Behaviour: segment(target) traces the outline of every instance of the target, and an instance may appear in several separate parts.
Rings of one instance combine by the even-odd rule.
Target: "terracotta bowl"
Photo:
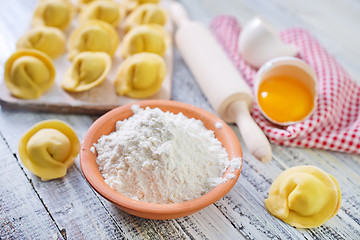
[[[123,120],[133,115],[131,108],[132,104],[128,104],[114,109],[105,114],[95,121],[89,129],[82,144],[80,155],[80,160],[82,172],[89,183],[100,195],[117,206],[124,211],[137,216],[152,219],[171,219],[183,217],[192,214],[217,201],[230,191],[236,182],[241,172],[241,168],[233,172],[236,177],[218,185],[209,192],[198,198],[180,203],[166,204],[156,204],[135,200],[118,193],[106,184],[98,168],[96,161],[97,155],[90,150],[94,143],[103,135],[107,135],[115,130],[115,123],[120,120]],[[148,106],[151,108],[159,107],[162,111],[169,111],[175,113],[181,112],[187,117],[201,120],[204,124],[206,128],[214,131],[216,136],[226,149],[230,160],[236,157],[242,157],[242,152],[240,144],[236,136],[229,126],[216,116],[200,108],[187,104],[174,101],[160,100],[150,100],[146,101],[141,101],[137,103],[142,109]],[[214,125],[218,122],[222,123],[223,127],[217,129]],[[229,166],[224,176],[231,170]]]

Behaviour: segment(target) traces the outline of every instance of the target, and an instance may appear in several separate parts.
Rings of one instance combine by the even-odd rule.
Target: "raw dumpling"
[[[101,1],[114,1],[112,0],[78,0],[77,9],[80,14],[86,6],[94,2]]]
[[[79,27],[73,31],[69,39],[69,50],[68,57],[71,61],[78,53],[86,51],[99,51],[108,53],[111,56],[113,56],[117,48],[119,42],[117,33],[113,27],[109,24],[105,22],[97,20],[92,20],[83,24]]]
[[[38,98],[53,85],[55,78],[55,69],[53,64],[47,55],[39,51],[35,50],[30,50],[22,49],[24,50],[19,50],[9,57],[5,64],[5,69],[4,80],[7,87],[12,95],[19,98],[28,99],[34,99]]]
[[[126,7],[127,11],[131,12],[132,11],[138,7],[138,6],[143,4],[150,3],[158,4],[161,1],[159,0],[124,0],[124,4]]]
[[[88,4],[96,1],[98,0],[78,0],[79,4]]]
[[[64,122],[57,120],[46,120],[35,125],[24,134],[20,140],[18,148],[20,159],[28,170],[45,181],[65,176],[68,168],[72,165],[80,150],[80,144],[77,136],[73,129]]]
[[[114,27],[117,27],[121,21],[122,21],[125,16],[125,10],[122,6],[117,3],[113,1],[107,1],[104,0],[100,1],[94,1],[90,3],[83,8],[79,17],[79,20],[81,24],[87,21],[92,20],[99,20],[104,21],[110,24]]]
[[[138,7],[126,17],[124,24],[125,28],[126,33],[127,32],[134,27],[139,25],[150,24],[157,24],[163,26],[166,24],[167,18],[167,14],[165,9],[157,4],[153,4],[149,3],[147,4],[143,4]]]
[[[65,52],[66,48],[66,38],[64,33],[60,30],[58,28],[42,26],[34,27],[18,40],[17,45],[17,49],[25,48],[26,49],[36,49],[47,54],[50,58],[55,59],[61,56]]]
[[[151,96],[158,92],[162,84],[166,74],[166,67],[163,58],[156,54],[150,53],[139,53],[125,59],[120,66],[117,75],[116,79],[114,83],[116,91],[118,95],[126,95],[133,98],[146,98]]]
[[[123,58],[125,58],[134,54],[142,52],[148,52],[157,54],[163,56],[166,51],[169,39],[167,32],[161,27],[157,25],[140,25],[131,29],[124,37],[121,46],[121,51]]]
[[[98,1],[106,1],[104,0],[78,0],[78,2],[80,5],[84,5],[85,3],[85,5]],[[108,1],[113,1],[111,0],[105,0]]]
[[[71,4],[69,0],[41,0],[34,13],[32,21],[32,26],[49,26],[58,28],[62,30],[66,29],[69,25],[73,17],[74,13],[74,8],[72,4]]]
[[[341,194],[339,184],[333,176],[314,166],[298,166],[286,170],[276,178],[270,188],[269,197],[265,200],[265,204],[270,213],[287,223],[298,228],[310,228],[317,227],[336,215],[341,205]]]
[[[63,89],[73,92],[80,92],[88,90],[98,85],[103,82],[110,70],[111,64],[111,60],[110,56],[106,53],[102,52],[83,52],[76,55],[73,61],[72,65],[66,73],[61,85]]]

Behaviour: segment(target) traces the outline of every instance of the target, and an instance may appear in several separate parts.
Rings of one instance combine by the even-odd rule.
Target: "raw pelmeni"
[[[224,181],[222,177],[229,164],[228,156],[225,149],[215,137],[214,132],[205,128],[201,120],[189,119],[181,113],[175,114],[168,112],[163,112],[157,108],[153,109],[147,108],[143,110],[137,104],[132,107],[134,115],[127,119],[117,122],[115,131],[107,135],[102,136],[95,145],[97,153],[97,163],[106,183],[118,192],[131,198],[153,203],[174,203],[194,199],[206,193],[218,184]]]

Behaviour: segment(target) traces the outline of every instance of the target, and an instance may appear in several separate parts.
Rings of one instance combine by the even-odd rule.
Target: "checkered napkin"
[[[318,97],[317,108],[311,117],[303,122],[284,127],[273,124],[266,119],[261,113],[257,104],[255,102],[252,114],[257,123],[272,142],[282,145],[290,146],[314,148],[360,154],[360,87],[351,79],[349,75],[331,55],[305,30],[297,28],[290,28],[280,32],[280,37],[286,43],[297,45],[299,52],[297,56],[312,66],[317,74],[318,80]],[[242,75],[246,80],[251,88],[253,85],[253,80],[257,70],[253,68],[246,63],[237,50],[238,37],[240,32],[240,27],[235,18],[228,16],[219,16],[212,21],[211,28],[214,34]]]

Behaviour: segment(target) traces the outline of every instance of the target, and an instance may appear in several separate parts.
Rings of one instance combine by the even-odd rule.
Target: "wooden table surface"
[[[97,194],[87,183],[82,174],[78,158],[64,178],[45,182],[29,172],[18,158],[17,149],[18,142],[23,133],[38,121],[49,119],[59,119],[65,121],[74,128],[81,140],[91,124],[98,116],[21,111],[1,108],[0,116],[0,239],[244,239],[360,239],[360,156],[320,150],[284,147],[272,144],[273,158],[270,163],[262,164],[250,155],[242,140],[236,127],[232,126],[243,146],[244,162],[242,173],[235,187],[222,199],[199,212],[184,218],[162,221],[144,219],[130,215],[120,210]],[[355,0],[319,0],[315,1],[261,0],[205,0],[200,1],[183,0],[184,4],[192,19],[208,24],[212,18],[219,14],[229,14],[235,16],[242,24],[258,13],[277,30],[288,27],[299,26],[309,30],[345,68],[355,80],[360,81],[360,2]],[[338,214],[320,227],[309,229],[296,229],[275,218],[267,212],[264,202],[272,181],[286,168],[310,163],[330,173],[339,181],[342,193],[342,206]],[[36,0],[18,0],[8,1],[2,0],[0,4],[0,63],[3,67],[6,60],[15,50],[15,42],[29,27],[29,22],[36,4]],[[175,49],[172,99],[192,104],[213,112],[213,110],[199,88],[177,50]],[[1,67],[0,74],[5,70]]]

